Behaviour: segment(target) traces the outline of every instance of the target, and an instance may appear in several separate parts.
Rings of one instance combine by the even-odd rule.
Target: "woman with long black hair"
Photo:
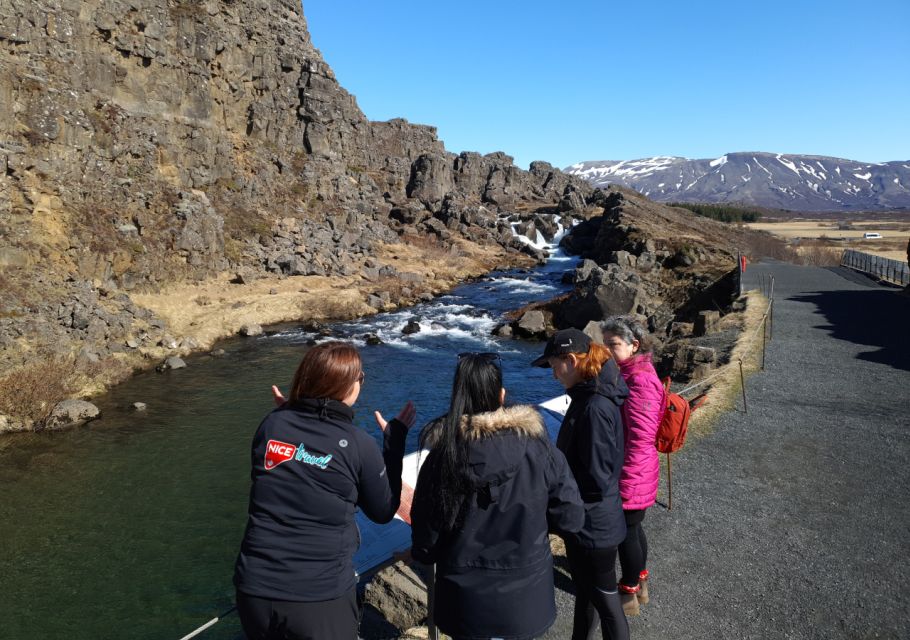
[[[554,376],[566,390],[571,400],[557,438],[557,448],[564,453],[578,486],[585,510],[585,522],[579,533],[566,539],[567,557],[576,592],[572,640],[593,640],[598,616],[604,640],[628,640],[629,630],[618,590],[615,566],[618,546],[625,538],[626,528],[619,488],[619,479],[623,464],[623,431],[620,408],[628,394],[628,389],[609,351],[604,345],[593,343],[586,334],[574,328],[560,331],[550,338],[541,356],[532,365],[552,368]]]
[[[420,562],[437,564],[434,617],[438,628],[454,638],[490,638],[531,639],[544,633],[556,619],[552,564],[548,532],[575,532],[582,526],[583,513],[578,492],[563,455],[550,443],[541,416],[532,406],[503,407],[505,392],[502,386],[501,362],[497,354],[462,354],[458,360],[448,414],[424,427],[420,443],[430,451],[420,471],[412,508],[412,557]]]

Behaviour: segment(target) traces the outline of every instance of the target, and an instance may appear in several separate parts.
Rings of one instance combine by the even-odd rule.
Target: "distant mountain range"
[[[743,205],[800,211],[854,211],[910,208],[910,160],[876,164],[823,156],[774,154],[762,152],[739,152],[727,154],[716,159],[691,159],[669,156],[622,161],[585,161],[566,167],[565,172],[584,178],[596,187],[617,184],[635,189],[655,201],[670,202],[734,203]]]

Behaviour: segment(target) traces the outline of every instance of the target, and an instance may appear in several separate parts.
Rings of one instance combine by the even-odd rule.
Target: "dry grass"
[[[749,229],[767,232],[788,242],[799,241],[801,246],[810,243],[821,243],[834,250],[841,251],[847,248],[900,261],[906,260],[906,248],[910,232],[910,224],[905,220],[852,220],[848,221],[814,220],[807,219],[797,221],[753,223],[746,225]],[[810,252],[809,260],[803,264],[831,265],[830,258],[826,261],[816,252]],[[862,239],[865,232],[877,232],[882,234],[882,239]],[[837,228],[841,225],[851,228]]]
[[[744,372],[747,377],[759,370],[761,365],[762,335],[762,327],[768,304],[767,298],[757,290],[746,292],[747,308],[738,318],[742,332],[734,346],[728,363],[715,369],[711,375],[716,377],[715,381],[708,386],[708,402],[692,414],[688,431],[697,437],[708,434],[719,416],[735,408],[742,408],[742,392],[739,363],[742,358]],[[692,397],[705,390],[699,388],[686,395]]]
[[[262,278],[247,284],[232,284],[228,273],[199,283],[174,285],[154,294],[133,294],[133,300],[167,321],[169,329],[175,336],[190,336],[196,339],[202,349],[210,348],[218,339],[236,334],[244,324],[272,324],[287,321],[344,319],[371,312],[360,294],[358,278],[307,276],[280,278],[276,276]]]
[[[801,244],[796,250],[799,257],[799,262],[806,265],[823,267],[824,266],[835,266],[839,265],[844,251],[842,247],[832,246],[823,240],[815,240]]]
[[[795,262],[797,258],[795,250],[782,238],[766,232],[757,231],[755,232],[748,232],[743,235],[744,249],[747,256],[754,261],[764,257],[776,259],[788,262]]]
[[[46,419],[56,403],[75,396],[85,397],[123,379],[132,372],[132,368],[122,361],[112,358],[93,364],[81,364],[72,357],[57,357],[36,361],[0,376],[0,413],[39,424]]]
[[[467,279],[485,274],[495,266],[509,260],[522,261],[525,257],[508,255],[498,245],[492,248],[460,242],[457,255],[430,240],[421,239],[414,242],[377,247],[377,256],[382,263],[394,266],[400,272],[418,273],[425,278],[424,282],[414,285],[403,284],[395,278],[384,278],[376,284],[357,275],[346,277],[297,276],[282,278],[275,276],[264,277],[247,284],[233,284],[228,273],[199,283],[172,285],[155,294],[132,294],[132,300],[167,321],[170,333],[178,337],[194,337],[202,349],[210,348],[218,339],[236,334],[245,323],[272,324],[281,322],[314,320],[325,321],[346,319],[376,313],[366,302],[367,294],[388,290],[394,302],[399,300],[402,288],[410,288],[414,292],[441,293]]]

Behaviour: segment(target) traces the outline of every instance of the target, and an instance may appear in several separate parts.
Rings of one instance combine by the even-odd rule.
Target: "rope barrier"
[[[189,640],[197,636],[204,631],[214,625],[226,616],[236,610],[236,607],[232,607],[218,616],[212,619],[183,637],[179,640]]]

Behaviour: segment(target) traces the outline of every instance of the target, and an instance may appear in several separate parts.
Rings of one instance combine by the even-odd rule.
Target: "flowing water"
[[[143,372],[96,401],[103,417],[81,428],[58,433],[13,434],[0,441],[0,635],[1,639],[58,638],[88,640],[123,638],[176,640],[233,605],[232,568],[244,528],[249,484],[249,442],[259,422],[271,407],[270,384],[286,388],[306,342],[316,337],[297,328],[289,327],[261,338],[226,340],[224,357],[188,357],[188,368],[165,373]],[[558,252],[545,266],[526,272],[502,272],[459,288],[433,302],[360,320],[332,325],[334,336],[360,344],[366,378],[356,409],[356,423],[379,438],[372,411],[379,408],[390,419],[409,398],[418,406],[418,425],[445,411],[458,352],[497,351],[502,355],[507,401],[535,403],[561,392],[547,370],[528,366],[543,345],[493,338],[490,333],[503,312],[566,290],[559,277],[574,264]],[[234,613],[199,637],[206,639],[237,638],[240,626]],[[405,336],[401,330],[410,319],[419,319],[421,332]],[[384,344],[366,347],[363,335],[378,334]],[[409,434],[409,451],[416,449],[417,428]],[[144,413],[131,409],[137,400],[149,405]]]

